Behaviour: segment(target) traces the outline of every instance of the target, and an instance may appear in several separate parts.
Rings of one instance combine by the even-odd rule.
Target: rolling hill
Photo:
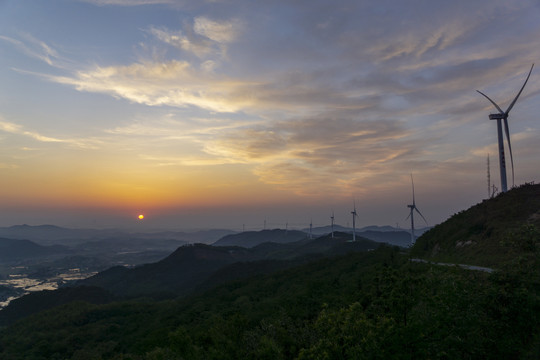
[[[42,246],[28,240],[24,240],[0,238],[0,262],[9,263],[17,262],[23,260],[32,259],[55,255],[66,255],[71,253],[70,249],[64,246],[55,245],[51,246]]]
[[[466,210],[455,214],[443,223],[434,227],[419,238],[411,251],[411,256],[436,261],[472,264],[486,266],[497,266],[505,262],[511,261],[523,255],[526,248],[534,248],[540,239],[540,184],[525,184],[506,193],[502,193],[492,199],[486,200]]]
[[[215,246],[238,246],[246,248],[251,248],[264,243],[277,243],[281,244],[294,242],[307,239],[309,235],[304,232],[295,230],[291,230],[273,229],[274,230],[250,231],[227,235],[212,244]]]

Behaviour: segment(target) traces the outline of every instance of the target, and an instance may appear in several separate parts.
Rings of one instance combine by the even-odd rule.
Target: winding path
[[[495,271],[495,269],[484,267],[472,265],[460,264],[447,263],[435,262],[428,261],[423,259],[413,258],[414,259],[410,259],[410,261],[417,262],[439,265],[444,266],[457,266],[465,269],[472,270],[481,271],[489,273],[491,273]]]

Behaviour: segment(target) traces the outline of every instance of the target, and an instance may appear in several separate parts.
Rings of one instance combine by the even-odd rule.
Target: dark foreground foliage
[[[538,247],[527,250],[527,261],[516,260],[492,274],[455,268],[412,262],[397,248],[383,247],[378,250],[319,260],[306,265],[277,273],[229,283],[200,295],[173,301],[137,301],[96,305],[80,302],[73,303],[31,316],[2,331],[0,335],[0,359],[115,359],[119,360],[182,359],[442,359],[535,359],[540,355],[540,264]]]

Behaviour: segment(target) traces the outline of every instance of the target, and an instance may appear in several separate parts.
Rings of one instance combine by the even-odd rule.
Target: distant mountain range
[[[156,263],[143,265],[132,269],[121,267],[112,268],[87,279],[80,281],[79,284],[90,286],[97,286],[105,289],[116,295],[130,297],[157,294],[165,294],[184,295],[192,291],[218,270],[223,273],[223,268],[230,264],[252,262],[263,260],[293,260],[298,258],[317,254],[332,255],[354,251],[368,250],[377,248],[381,244],[364,238],[358,238],[356,242],[351,242],[349,234],[337,233],[335,238],[326,236],[315,239],[308,239],[304,233],[299,232],[294,234],[302,239],[285,243],[265,242],[253,247],[227,246],[213,246],[202,244],[187,245],[180,247],[166,258]],[[238,234],[241,240],[250,244],[265,238],[281,239],[290,235],[284,230],[266,230],[266,231]],[[249,241],[249,236],[253,236],[254,241]],[[226,238],[224,242],[229,242]]]
[[[224,236],[236,232],[229,230],[221,229],[205,230],[193,232],[178,232],[174,231],[152,232],[131,232],[114,229],[73,229],[60,227],[53,225],[43,225],[33,226],[24,224],[7,227],[0,227],[0,237],[15,239],[20,239],[31,240],[41,245],[52,245],[54,244],[72,246],[89,241],[101,240],[119,238],[125,238],[147,240],[175,240],[187,243],[212,243]]]
[[[371,225],[356,229],[357,235],[358,233],[374,231],[375,232],[409,232],[410,234],[410,229],[394,227],[388,225],[384,226]],[[332,228],[329,224],[328,226],[318,227],[312,228],[312,234],[317,235],[322,235],[331,233]],[[351,233],[353,232],[353,228],[348,227],[344,227],[340,225],[334,225],[334,231],[337,231]],[[419,237],[421,235],[433,227],[425,227],[421,228],[415,229],[415,235]],[[302,230],[303,231],[309,233],[309,227]]]
[[[350,241],[350,234],[336,232],[335,237],[325,236],[310,240],[304,234],[302,240],[288,243],[276,243],[266,242],[250,248],[234,246],[214,246],[202,244],[194,244],[182,246],[161,261],[132,268],[118,266],[110,268],[75,284],[75,288],[83,287],[83,292],[87,292],[90,288],[104,290],[92,292],[105,296],[93,298],[98,303],[112,300],[111,295],[116,299],[141,297],[168,298],[191,294],[198,289],[206,289],[227,281],[268,273],[305,263],[317,258],[338,255],[353,252],[373,250],[379,247],[380,243],[359,237],[355,242]],[[53,291],[29,294],[13,301],[0,312],[0,322],[10,321],[46,308],[76,299],[80,299],[80,295],[76,289],[69,292],[63,291]],[[276,233],[283,230],[275,230],[269,233]]]
[[[215,246],[239,246],[247,248],[251,248],[264,243],[270,242],[284,244],[306,239],[309,235],[304,232],[296,230],[287,230],[276,229],[272,230],[251,231],[227,235],[212,244]]]
[[[213,243],[214,246],[239,246],[247,248],[251,248],[264,243],[273,243],[286,244],[308,238],[309,234],[303,231],[275,229],[273,230],[251,231],[228,235]],[[389,226],[383,227],[371,226],[356,230],[356,236],[381,243],[385,243],[402,247],[409,247],[411,243],[410,233],[406,231],[396,229]],[[345,235],[352,240],[352,229],[345,228],[340,226],[334,226],[334,234],[340,233]],[[331,229],[327,233],[328,227],[320,227],[311,232],[316,237],[323,235],[327,236],[331,233]],[[379,229],[377,230],[369,230],[371,229]]]

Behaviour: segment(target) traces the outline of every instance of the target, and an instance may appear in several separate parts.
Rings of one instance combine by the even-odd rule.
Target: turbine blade
[[[475,90],[479,93],[488,99],[496,108],[501,114],[504,114],[503,110],[491,99],[486,95],[480,91],[479,90]]]
[[[415,209],[425,222],[427,226],[428,225],[429,226],[426,219],[424,217],[416,207],[414,207],[414,211]]]
[[[508,108],[505,113],[505,115],[509,115],[508,114],[515,104],[517,100],[521,94],[524,88],[528,81],[534,66],[534,63],[533,63],[530,70],[528,75],[522,87],[517,95]]]
[[[512,184],[514,187],[514,168],[512,151],[510,139],[509,129],[507,116],[506,118],[505,116],[504,121],[505,131],[509,149],[511,161],[512,175]]]
[[[412,173],[410,174],[411,178],[412,188],[413,201],[413,205],[415,205],[415,198],[414,187],[414,183]]]
[[[410,214],[404,219],[407,220],[411,217],[412,212],[408,213]]]

